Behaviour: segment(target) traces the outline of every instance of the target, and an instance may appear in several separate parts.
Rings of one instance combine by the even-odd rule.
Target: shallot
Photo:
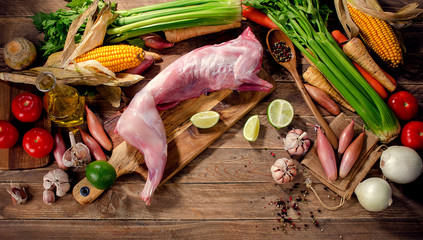
[[[404,146],[389,146],[382,154],[380,160],[380,167],[385,177],[391,181],[396,183],[403,184],[409,183],[415,180],[419,177],[422,172],[422,160],[418,153],[414,149]]]
[[[60,168],[64,170],[67,170],[67,168],[63,163],[63,156],[67,149],[61,133],[61,131],[62,130],[58,129],[54,136],[54,143],[53,154],[57,164],[59,167]]]
[[[376,177],[372,177],[367,179],[364,181],[358,184],[354,191],[360,204],[368,211],[381,211],[385,209],[392,204],[392,191],[390,186],[388,182],[387,182],[381,178]]]
[[[305,155],[308,151],[311,144],[311,142],[309,138],[308,137],[307,132],[305,132],[300,129],[294,129],[290,131],[289,131],[284,141],[285,148],[291,156],[296,155]]]
[[[87,123],[89,131],[96,141],[104,148],[109,151],[112,149],[112,143],[108,136],[107,135],[103,127],[103,126],[93,112],[89,109],[87,105],[85,107],[87,119]]]
[[[170,48],[174,46],[174,43],[169,42],[163,38],[159,35],[154,33],[150,33],[140,36],[141,39],[145,41],[145,45],[152,48],[157,49]]]
[[[153,56],[149,55],[145,55],[145,59],[137,66],[133,68],[128,69],[123,72],[128,73],[141,75],[147,68],[149,68],[152,64],[153,66],[154,60]]]
[[[295,164],[293,160],[291,159],[286,158],[282,158],[277,160],[276,161],[271,167],[271,170],[272,176],[276,182],[280,184],[285,183],[291,182],[297,174],[297,169]]]
[[[339,143],[338,152],[339,154],[343,154],[351,142],[353,138],[354,130],[354,120],[352,120],[348,126],[343,130],[339,138]]]
[[[91,154],[95,160],[107,160],[106,155],[105,155],[103,150],[96,140],[92,137],[86,132],[84,131],[79,127],[78,128],[80,132],[84,143],[88,148]]]
[[[365,137],[365,132],[363,131],[348,147],[343,156],[341,162],[339,170],[339,177],[342,178],[346,177],[349,172],[358,158],[361,152],[363,145]]]
[[[317,137],[316,142],[317,152],[319,159],[326,174],[328,178],[328,179],[332,181],[337,179],[337,175],[336,156],[331,144],[321,129],[320,126],[316,126],[317,130]]]

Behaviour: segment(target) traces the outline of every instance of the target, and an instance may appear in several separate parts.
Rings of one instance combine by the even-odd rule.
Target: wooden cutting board
[[[15,118],[11,110],[11,103],[14,97],[19,94],[26,91],[39,95],[35,87],[33,86],[21,84],[16,84],[12,88],[10,82],[0,81],[0,119],[9,121],[19,130],[19,140],[11,149],[0,149],[0,170],[5,170],[28,169],[46,166],[50,162],[50,157],[48,156],[41,158],[35,158],[26,153],[22,146],[22,137],[27,131],[34,127],[41,127],[51,131],[51,126],[50,122],[47,118],[45,112],[43,112],[42,116],[37,122],[31,123],[22,123]]]
[[[168,158],[161,184],[167,181],[190,162],[246,114],[274,89],[269,92],[237,92],[229,90],[224,90],[212,93],[207,96],[204,95],[197,98],[188,100],[171,109],[164,111],[161,114],[165,127],[168,144]],[[135,172],[147,180],[148,171],[143,161],[143,156],[137,149],[123,141],[114,131],[117,121],[122,113],[119,112],[105,122],[105,128],[113,140],[114,149],[109,161],[115,168],[118,176]],[[103,191],[95,188],[84,177],[73,189],[73,194],[76,201],[82,204],[92,203]],[[193,114],[207,110],[212,110],[217,111],[220,115],[220,120],[217,125],[209,129],[199,129],[192,125],[189,119]],[[276,86],[274,80],[262,69],[258,76],[266,80]]]

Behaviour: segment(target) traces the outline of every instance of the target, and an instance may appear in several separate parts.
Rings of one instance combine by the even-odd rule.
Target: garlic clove
[[[44,190],[43,195],[43,202],[46,204],[51,205],[54,201],[55,203],[55,195],[53,191],[51,190]]]
[[[25,188],[20,186],[20,185],[11,184],[11,188],[6,191],[11,195],[12,203],[15,205],[19,205],[23,204],[27,202],[28,195],[26,192]]]
[[[56,186],[56,194],[58,197],[62,197],[66,195],[66,194],[70,189],[70,183],[61,183]]]

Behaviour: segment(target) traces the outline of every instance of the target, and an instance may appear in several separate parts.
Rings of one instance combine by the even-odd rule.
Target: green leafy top
[[[39,50],[42,54],[43,58],[47,58],[49,56],[53,53],[60,51],[64,48],[64,46],[69,28],[73,20],[77,18],[81,14],[92,4],[92,0],[74,0],[67,3],[66,7],[70,9],[60,9],[55,12],[46,13],[42,12],[37,13],[31,17],[36,28],[41,32],[45,34],[44,40],[40,42]],[[83,24],[78,31],[75,37],[75,42],[80,42],[85,28],[85,24]],[[105,5],[104,1],[100,0],[99,4],[99,8]],[[112,4],[112,9],[116,9],[116,3]]]

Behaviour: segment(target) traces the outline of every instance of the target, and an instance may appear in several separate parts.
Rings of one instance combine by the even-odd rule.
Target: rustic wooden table
[[[269,53],[264,51],[263,67],[276,81],[277,89],[237,123],[167,183],[157,189],[151,206],[146,207],[139,197],[144,181],[137,175],[125,175],[119,178],[113,186],[92,203],[87,205],[78,205],[70,192],[50,206],[42,202],[42,177],[50,170],[57,168],[56,162],[38,169],[0,171],[0,239],[54,239],[58,238],[81,239],[268,239],[276,238],[295,239],[423,239],[423,199],[420,191],[423,185],[422,177],[410,184],[405,185],[391,184],[393,191],[393,205],[381,212],[374,213],[364,210],[354,196],[336,211],[329,211],[321,206],[315,196],[304,186],[304,180],[311,175],[300,166],[300,173],[293,183],[282,185],[275,184],[268,169],[278,157],[287,157],[282,140],[288,130],[293,127],[305,129],[315,139],[317,134],[305,124],[316,122],[300,95],[291,76],[271,59]],[[57,0],[46,1],[0,0],[0,49],[12,37],[21,36],[33,41],[42,39],[29,17],[38,11],[48,12],[63,8],[67,2]],[[405,68],[395,76],[401,89],[407,90],[417,97],[421,108],[423,97],[423,43],[423,24],[417,23],[400,31],[407,49]],[[240,28],[223,33],[209,35],[177,43],[173,49],[159,51],[165,59],[146,72],[145,76],[148,81],[163,68],[182,54],[200,46],[234,38],[240,33]],[[275,98],[282,98],[291,102],[295,110],[295,117],[290,127],[276,131],[266,120],[266,107]],[[259,114],[261,121],[261,130],[257,142],[247,142],[242,135],[242,127],[246,120],[254,114]],[[30,194],[28,202],[24,205],[14,207],[6,190],[11,182],[18,183],[24,186]],[[313,178],[317,192],[327,205],[337,205],[340,199],[330,190]],[[288,201],[299,205],[299,210],[289,209],[288,214],[295,226],[281,222],[281,210],[275,203],[280,200]],[[117,111],[97,96],[92,101],[99,101],[95,109],[103,121]],[[242,30],[249,24],[265,48],[266,29],[249,22],[243,22]],[[142,4],[151,4],[159,1],[129,1],[119,0],[119,9],[127,9]],[[394,10],[411,1],[383,0],[388,10]],[[125,89],[127,96],[131,97],[143,84]],[[335,118],[327,112],[320,109],[328,123]],[[308,64],[301,58],[298,71],[303,72]],[[368,176],[381,176],[376,165],[370,172]],[[347,110],[341,109],[349,116],[360,122],[360,118]],[[0,71],[9,71],[5,64],[0,60]],[[27,88],[21,84],[11,84],[12,88]],[[422,120],[421,109],[417,119]],[[337,21],[332,17],[335,26]],[[398,140],[391,144],[399,144]],[[76,176],[74,182],[80,179]]]

